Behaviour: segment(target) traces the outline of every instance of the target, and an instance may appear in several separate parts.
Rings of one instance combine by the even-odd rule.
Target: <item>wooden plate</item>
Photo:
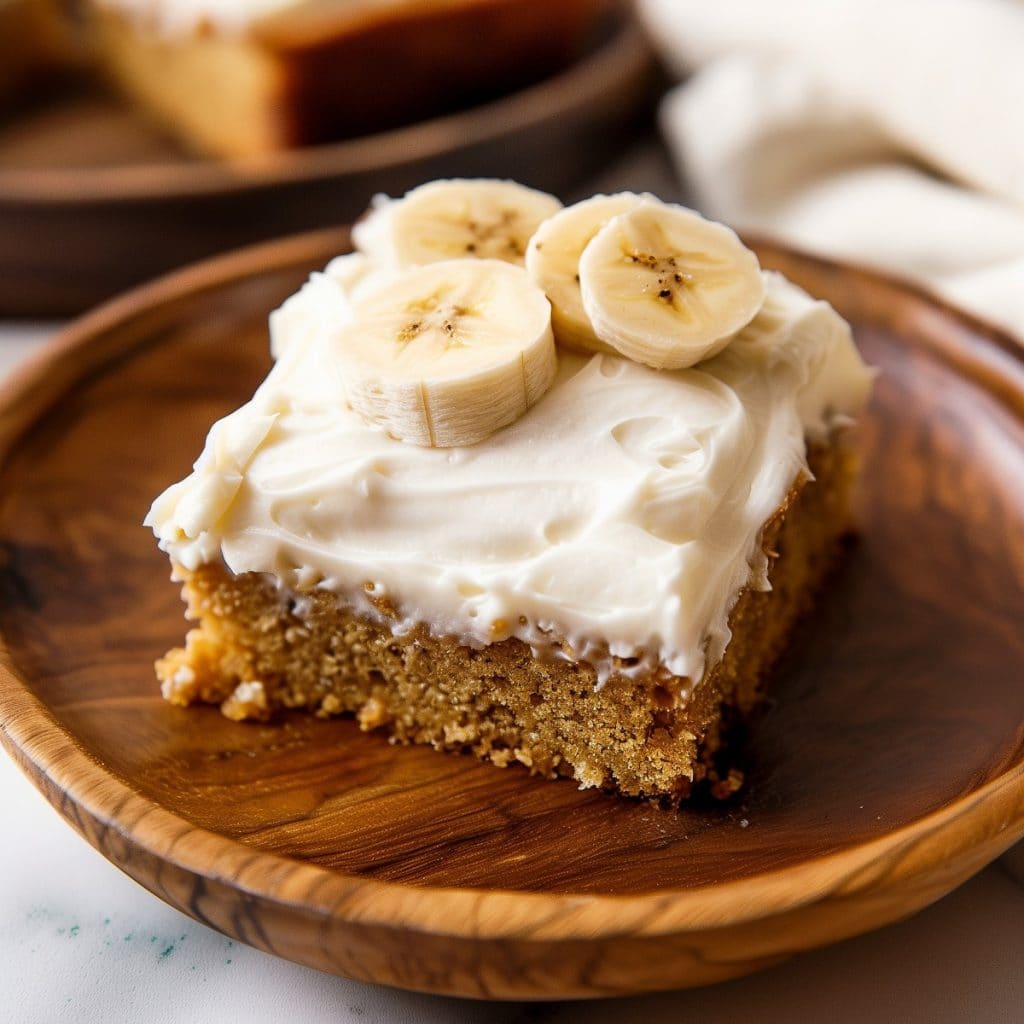
[[[533,87],[465,111],[385,133],[234,165],[188,158],[138,116],[109,99],[70,89],[53,101],[0,124],[0,315],[53,316],[77,312],[134,284],[213,253],[282,234],[354,220],[375,190],[398,194],[431,177],[460,176],[507,176],[563,194],[620,147],[653,96],[651,54],[638,26],[619,9],[597,35],[590,50],[573,66]]]
[[[324,970],[402,987],[482,997],[599,996],[705,983],[734,976],[907,915],[951,890],[1024,833],[1024,364],[1010,340],[885,279],[763,247],[763,257],[836,303],[854,321],[863,351],[883,371],[861,434],[868,459],[862,495],[863,540],[803,628],[751,739],[751,785],[733,805],[671,812],[421,748],[398,748],[344,720],[324,722],[295,715],[274,726],[234,724],[212,709],[176,709],[160,700],[150,662],[183,635],[182,611],[165,560],[140,522],[154,494],[187,471],[212,420],[246,399],[267,368],[266,312],[347,243],[343,234],[319,234],[259,247],[199,266],[129,295],[76,323],[7,389],[0,403],[0,737],[60,813],[112,861],[168,903],[237,939]]]

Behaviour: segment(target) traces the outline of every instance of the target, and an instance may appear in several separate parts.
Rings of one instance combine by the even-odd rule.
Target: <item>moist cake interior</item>
[[[584,663],[535,659],[529,647],[514,637],[478,650],[421,629],[395,637],[384,623],[359,618],[324,591],[301,595],[281,591],[270,577],[253,572],[234,576],[220,566],[206,565],[193,572],[181,570],[189,616],[200,621],[182,648],[172,650],[156,665],[166,699],[178,704],[216,702],[230,718],[264,720],[280,709],[299,708],[322,715],[353,713],[364,730],[383,729],[398,742],[429,743],[440,749],[468,751],[501,767],[517,762],[544,777],[569,776],[584,786],[599,786],[633,796],[659,797],[674,803],[698,790],[726,798],[742,783],[735,752],[723,751],[719,722],[740,719],[753,707],[798,618],[809,608],[850,530],[848,504],[855,471],[855,459],[840,435],[809,452],[813,484],[803,474],[762,533],[762,545],[769,558],[771,591],[744,589],[729,615],[732,638],[724,656],[683,704],[675,698],[690,683],[661,670],[635,679],[616,674],[598,689],[593,668]]]

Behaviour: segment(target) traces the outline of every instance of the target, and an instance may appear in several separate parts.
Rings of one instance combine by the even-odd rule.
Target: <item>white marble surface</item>
[[[488,1004],[403,993],[328,976],[240,945],[172,910],[109,864],[57,816],[8,758],[0,756],[0,1021],[36,1024],[64,1021],[86,1024],[206,1022],[258,1024],[285,1021],[307,1024],[440,1024],[446,1022],[593,1024],[646,1020],[649,1024],[752,1022],[759,1024],[828,1021],[832,1024],[1016,1024],[1024,1019],[1024,892],[999,865],[989,868],[956,892],[907,922],[804,956],[771,971],[708,989],[594,1003]],[[48,325],[0,325],[0,375],[7,373],[53,329]]]

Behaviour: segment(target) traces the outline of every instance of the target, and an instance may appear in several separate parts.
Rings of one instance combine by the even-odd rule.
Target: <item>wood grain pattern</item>
[[[297,716],[269,726],[231,724],[212,709],[170,708],[158,696],[150,662],[181,637],[185,624],[165,560],[139,522],[154,494],[187,471],[212,420],[246,399],[267,369],[265,315],[314,268],[347,245],[344,233],[322,233],[257,248],[189,270],[117,301],[79,322],[6,389],[0,408],[0,739],[61,813],[113,862],[174,906],[238,939],[324,970],[409,988],[487,997],[599,996],[705,983],[733,976],[907,915],[948,891],[1024,835],[1024,365],[1009,339],[881,278],[761,246],[762,257],[836,303],[856,324],[859,343],[883,372],[861,433],[868,460],[860,509],[865,534],[789,654],[750,742],[750,786],[735,804],[670,812],[420,748],[396,748],[344,721],[321,722]]]
[[[77,312],[136,283],[210,254],[291,232],[354,220],[375,191],[400,194],[421,181],[448,176],[506,176],[563,194],[615,152],[645,114],[653,98],[651,53],[637,25],[617,17],[592,52],[565,71],[506,98],[394,131],[235,164],[190,159],[140,117],[108,99],[73,89],[0,125],[0,313],[10,316],[57,316]]]

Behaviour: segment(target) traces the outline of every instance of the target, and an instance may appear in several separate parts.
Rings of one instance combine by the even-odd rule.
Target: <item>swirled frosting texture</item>
[[[329,588],[364,614],[378,614],[367,595],[387,597],[399,616],[391,627],[400,632],[420,623],[475,647],[516,635],[540,651],[590,661],[604,680],[619,659],[635,659],[634,671],[662,662],[675,674],[697,681],[721,656],[729,639],[728,614],[743,586],[767,587],[759,533],[805,467],[805,438],[821,439],[862,408],[872,381],[840,317],[776,275],[770,275],[764,309],[720,355],[692,369],[659,372],[618,357],[560,354],[559,375],[549,394],[515,423],[476,446],[444,450],[405,445],[368,426],[345,405],[332,353],[337,326],[346,316],[344,293],[327,276],[317,276],[273,318],[279,361],[250,402],[214,426],[192,474],[157,498],[147,518],[163,549],[186,570],[221,558],[231,571],[272,573],[288,591]]]

